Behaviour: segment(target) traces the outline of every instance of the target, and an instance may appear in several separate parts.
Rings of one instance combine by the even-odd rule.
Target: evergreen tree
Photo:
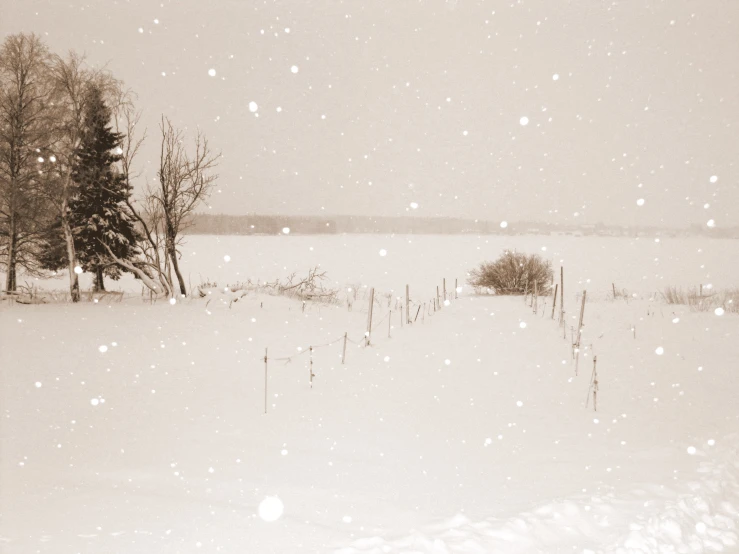
[[[111,110],[106,106],[100,89],[92,86],[89,91],[84,123],[84,134],[77,154],[72,176],[77,186],[77,193],[69,202],[70,217],[74,232],[74,241],[79,263],[84,271],[93,273],[95,277],[94,290],[104,290],[104,275],[117,280],[121,276],[121,270],[110,255],[108,247],[118,259],[131,260],[136,256],[138,234],[125,209],[125,201],[133,193],[124,176],[116,166],[122,157],[115,152],[122,140],[122,135],[114,133],[110,124]]]

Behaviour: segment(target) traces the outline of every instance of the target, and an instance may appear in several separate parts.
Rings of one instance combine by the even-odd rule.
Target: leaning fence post
[[[265,348],[264,363],[265,368],[264,389],[264,411],[265,415],[267,412],[268,392],[267,394],[268,372],[268,358],[267,353],[269,349]]]
[[[552,310],[551,319],[553,320],[556,307],[557,296],[559,284],[555,285]]]
[[[371,339],[371,332],[373,311],[374,297],[374,288],[370,288],[370,296],[368,314],[367,329],[365,339],[366,341],[365,346],[369,346]]]
[[[343,345],[342,360],[342,364],[346,363],[345,362],[346,351],[347,343],[347,332],[345,332],[344,337]]]

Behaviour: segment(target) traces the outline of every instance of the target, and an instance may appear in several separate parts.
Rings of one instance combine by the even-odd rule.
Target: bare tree
[[[126,264],[122,266],[136,274],[153,293],[171,296],[173,289],[171,280],[167,277],[163,262],[167,257],[164,238],[160,230],[164,229],[162,213],[148,185],[141,205],[133,199],[126,199],[129,215],[138,222],[142,235],[142,239],[139,246],[144,259],[139,262]],[[134,161],[146,137],[145,129],[139,138],[137,129],[142,113],[135,109],[133,92],[121,90],[119,98],[115,105],[114,116],[116,131],[124,137],[121,146],[121,171],[126,177],[128,186],[133,188],[132,181],[140,177],[141,173],[134,170]],[[158,286],[153,277],[159,282]]]
[[[191,223],[191,216],[198,205],[208,197],[218,175],[211,173],[217,165],[220,154],[215,154],[211,149],[205,136],[199,130],[194,141],[194,152],[188,153],[184,144],[184,133],[174,128],[167,118],[163,117],[160,125],[161,135],[160,166],[158,173],[158,186],[149,188],[150,205],[164,240],[164,249],[166,254],[165,265],[166,270],[173,270],[177,278],[181,295],[186,295],[187,291],[178,263],[179,254],[178,249],[182,233]],[[168,282],[173,282],[170,276]]]
[[[93,85],[103,91],[106,97],[116,99],[121,86],[106,70],[87,68],[83,57],[74,52],[70,52],[66,59],[59,56],[54,56],[51,72],[58,99],[56,106],[58,110],[54,132],[56,136],[55,150],[59,175],[57,187],[50,191],[50,197],[55,205],[61,220],[61,230],[64,237],[70,280],[70,292],[73,302],[79,301],[80,297],[78,276],[75,270],[77,263],[74,242],[74,232],[69,215],[69,201],[75,191],[75,185],[72,178],[74,163],[84,130],[84,117],[89,87]]]
[[[49,158],[48,152],[52,137],[50,130],[50,118],[54,103],[53,90],[47,77],[50,60],[48,49],[36,35],[17,34],[7,38],[0,49],[0,251],[2,263],[6,270],[5,291],[14,292],[17,286],[16,270],[19,265],[31,273],[38,271],[37,246],[49,228],[48,205],[40,190],[54,170],[47,171],[43,164],[55,161],[53,155]]]

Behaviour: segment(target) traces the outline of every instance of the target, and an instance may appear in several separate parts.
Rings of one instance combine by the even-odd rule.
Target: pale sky
[[[203,129],[215,147],[223,151],[218,190],[211,200],[212,212],[251,213],[447,216],[491,219],[682,226],[714,219],[717,226],[739,224],[739,0],[630,0],[626,1],[360,0],[355,1],[149,0],[0,0],[0,37],[22,31],[39,33],[56,53],[72,49],[86,53],[91,64],[105,64],[138,94],[150,138],[139,161],[145,178],[154,179],[158,161],[157,122],[163,112],[178,126]]]

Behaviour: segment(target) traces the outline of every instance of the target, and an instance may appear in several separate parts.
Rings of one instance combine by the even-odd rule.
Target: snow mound
[[[413,530],[406,536],[386,540],[377,536],[354,541],[351,546],[338,549],[335,554],[390,554],[411,553],[438,554],[480,554],[494,552],[519,553],[575,552],[585,554],[638,554],[734,552],[739,544],[739,462],[736,455],[739,448],[733,447],[700,466],[697,479],[670,490],[654,486],[646,486],[618,499],[610,494],[600,496],[585,496],[549,503],[506,519],[489,518],[478,522],[471,521],[464,515],[458,514],[439,524],[430,526],[422,531]],[[739,436],[725,438],[724,444],[739,444]]]

